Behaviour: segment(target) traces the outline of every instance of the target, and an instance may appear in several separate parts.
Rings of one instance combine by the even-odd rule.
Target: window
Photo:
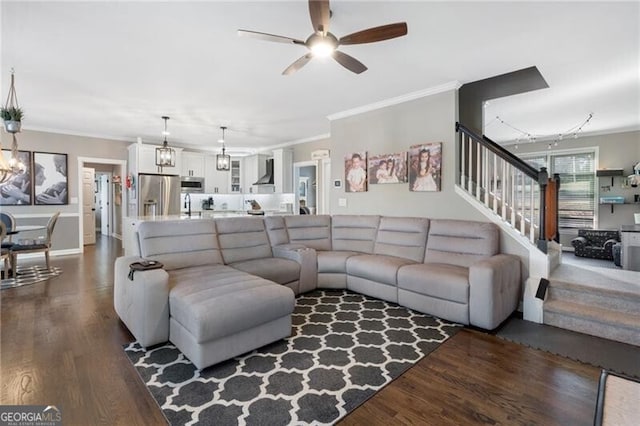
[[[596,180],[595,169],[595,152],[570,153],[562,154],[536,155],[523,159],[535,168],[548,167],[549,177],[556,173],[560,174],[559,215],[559,227],[567,229],[587,228],[592,229],[595,223],[596,194],[595,189]]]

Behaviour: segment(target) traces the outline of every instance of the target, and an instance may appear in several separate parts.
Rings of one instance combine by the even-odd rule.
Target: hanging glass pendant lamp
[[[156,148],[155,153],[155,165],[162,167],[175,167],[176,154],[175,150],[168,146],[167,137],[170,134],[167,130],[167,121],[171,118],[167,116],[163,116],[162,118],[164,121],[164,132],[163,130],[164,139],[162,147]]]
[[[216,155],[216,169],[219,171],[230,171],[230,165],[231,161],[230,156],[225,153],[225,133],[226,127],[221,125],[222,133],[222,139],[218,141],[222,143],[222,153]]]

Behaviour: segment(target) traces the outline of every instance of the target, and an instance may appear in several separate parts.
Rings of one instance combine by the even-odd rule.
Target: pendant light
[[[176,154],[174,149],[173,149],[168,146],[167,137],[170,134],[167,130],[167,121],[171,118],[167,116],[163,116],[162,118],[164,121],[164,132],[163,130],[164,139],[162,147],[156,148],[155,155],[155,164],[160,167],[175,167]]]
[[[222,138],[218,141],[222,143],[222,153],[216,155],[216,169],[219,171],[230,171],[230,165],[231,161],[230,156],[225,153],[225,133],[226,127],[221,125],[222,133]]]
[[[21,131],[21,122],[23,113],[19,106],[15,86],[14,70],[12,68],[11,73],[11,82],[9,91],[5,105],[1,108],[1,114],[4,124],[6,132],[12,134],[12,141],[11,152],[9,156],[9,161],[5,160],[2,150],[1,141],[0,144],[0,183],[4,183],[16,175],[23,174],[26,170],[26,166],[21,160],[19,154],[16,134]]]

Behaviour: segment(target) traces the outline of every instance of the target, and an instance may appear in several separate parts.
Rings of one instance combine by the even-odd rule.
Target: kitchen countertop
[[[212,218],[235,217],[245,217],[252,216],[245,210],[238,211],[226,210],[204,210],[200,211],[192,211],[190,218],[184,211],[179,215],[157,216],[129,216],[128,220],[145,221],[160,221],[177,220],[200,219]],[[285,211],[271,210],[273,211],[265,210],[265,216],[276,215],[283,215],[292,214]]]

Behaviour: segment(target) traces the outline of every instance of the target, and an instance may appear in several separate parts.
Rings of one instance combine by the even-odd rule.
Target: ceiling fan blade
[[[282,36],[259,32],[239,29],[237,32],[239,36],[243,36],[255,38],[267,41],[277,42],[284,43],[305,45],[304,41]]]
[[[404,21],[403,23],[397,23],[371,28],[347,35],[338,40],[340,45],[347,45],[369,43],[381,41],[403,36],[407,34],[407,25]]]
[[[314,55],[310,52],[305,55],[299,58],[283,71],[282,75],[290,75],[296,72],[297,71],[309,62],[313,56]]]
[[[344,67],[353,72],[359,74],[367,70],[367,67],[359,61],[351,56],[337,50],[333,52],[333,58]]]
[[[324,36],[328,33],[329,29],[330,11],[330,7],[329,0],[309,0],[309,11],[312,25],[315,32],[322,32]]]

